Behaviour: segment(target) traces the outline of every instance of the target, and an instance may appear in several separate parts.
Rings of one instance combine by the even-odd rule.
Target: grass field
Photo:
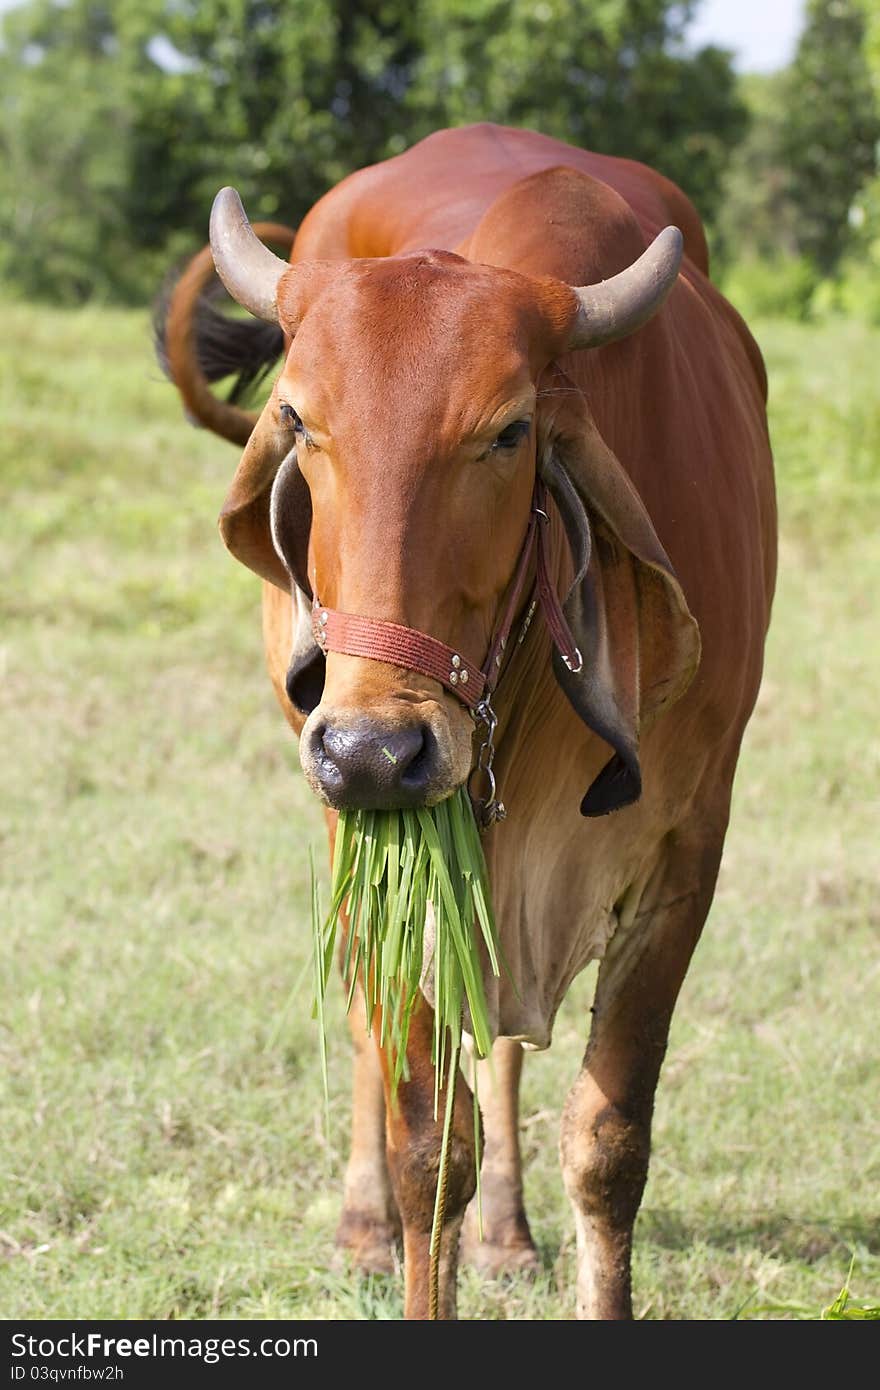
[[[213,525],[236,451],[182,424],[176,396],[152,366],[145,315],[93,310],[63,314],[6,306],[0,373],[3,784],[1,790],[0,1317],[399,1317],[399,1281],[361,1279],[332,1262],[348,1117],[348,1042],[336,990],[330,1029],[331,1139],[323,1138],[316,1029],[309,1016],[308,844],[322,845],[321,817],[297,770],[296,749],[262,671],[257,581],[224,554]],[[770,365],[783,532],[780,581],[764,687],[741,762],[731,833],[714,909],[679,1005],[658,1101],[652,1171],[636,1232],[635,1297],[638,1315],[655,1319],[818,1316],[843,1283],[853,1253],[852,1296],[880,1302],[880,1128],[877,1123],[880,902],[878,887],[880,492],[880,334],[845,324],[818,329],[768,323],[757,328]],[[464,1317],[550,1319],[573,1313],[574,1239],[555,1156],[560,1105],[580,1063],[592,978],[588,971],[566,1000],[552,1051],[527,1059],[523,1127],[529,1209],[546,1270],[541,1280],[494,1286],[464,1274],[459,1308]]]

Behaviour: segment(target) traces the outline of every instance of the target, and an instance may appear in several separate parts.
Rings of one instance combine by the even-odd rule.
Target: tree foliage
[[[880,323],[880,140],[878,142],[875,172],[858,194],[855,201],[851,245],[852,254],[872,278],[875,308],[874,321]],[[875,0],[862,0],[865,19],[865,37],[864,52],[874,94],[876,111],[880,114],[880,7]]]
[[[107,50],[107,31],[95,6],[58,7],[56,27],[48,5],[33,6],[26,25],[17,11],[7,18],[7,45],[0,53],[0,270],[15,287],[34,295],[46,284],[60,289],[64,299],[76,299],[93,290],[106,295],[124,294],[128,284],[130,241],[125,212],[119,196],[127,181],[130,113],[127,95],[116,65]]]
[[[797,210],[792,200],[789,172],[781,153],[781,133],[788,102],[788,72],[769,73],[742,78],[741,91],[746,102],[749,118],[747,134],[732,154],[724,177],[721,204],[715,227],[714,250],[724,263],[758,259],[770,260],[798,255]]]
[[[880,13],[875,0],[811,0],[805,27],[794,62],[787,71],[743,79],[741,90],[749,111],[749,133],[732,156],[725,179],[714,241],[724,264],[737,266],[726,285],[735,300],[751,311],[782,312],[801,318],[834,306],[849,312],[856,300],[869,307],[874,318],[880,310],[880,179],[877,175],[877,141],[880,136]]]
[[[457,124],[489,118],[517,126],[532,127],[584,147],[643,160],[681,185],[705,217],[713,216],[727,154],[744,133],[746,117],[727,54],[712,46],[688,55],[682,45],[695,3],[671,4],[666,0],[613,0],[602,3],[565,0],[424,0],[421,8],[425,47],[407,100],[421,134],[441,124]]]
[[[850,209],[858,192],[876,168],[876,147],[880,134],[880,121],[866,55],[864,11],[860,0],[810,0],[807,22],[786,85],[786,111],[780,127],[780,157],[788,172],[790,198],[797,212],[796,237],[799,249],[826,274],[834,271],[847,246]]]
[[[322,192],[354,168],[398,152],[436,127],[482,119],[535,127],[578,144],[645,160],[681,184],[707,217],[714,212],[727,153],[743,132],[744,113],[727,56],[715,48],[688,54],[683,43],[695,0],[278,0],[31,0],[6,16],[0,66],[0,271],[26,294],[73,300],[90,293],[136,299],[153,283],[163,261],[203,241],[210,199],[223,182],[237,184],[252,215],[296,222]]]

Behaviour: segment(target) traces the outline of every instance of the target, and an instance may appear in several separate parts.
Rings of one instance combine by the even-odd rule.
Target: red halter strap
[[[435,679],[470,708],[474,708],[481,700],[486,684],[485,676],[478,665],[438,640],[417,630],[384,620],[377,620],[329,609],[315,603],[312,618],[315,638],[322,650],[341,653],[389,663],[407,670],[416,671]]]
[[[482,666],[430,635],[396,623],[337,611],[321,605],[316,596],[313,604],[312,621],[315,638],[321,650],[386,662],[434,678],[473,712],[490,698],[500,677],[505,648],[518,612],[534,551],[536,555],[536,591],[523,621],[522,638],[539,602],[553,640],[570,670],[581,670],[582,658],[569,629],[550,577],[543,532],[549,519],[543,505],[546,496],[543,481],[536,479],[528,526],[503,614]]]

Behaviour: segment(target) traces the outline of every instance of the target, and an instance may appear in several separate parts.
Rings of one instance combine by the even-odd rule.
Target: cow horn
[[[224,186],[215,197],[210,218],[210,242],[217,273],[231,297],[257,317],[271,323],[278,323],[277,290],[281,276],[290,268],[288,264],[266,248],[253,231],[236,189]]]
[[[683,239],[678,227],[670,226],[664,229],[634,263],[612,278],[590,286],[573,287],[580,306],[568,345],[570,349],[594,347],[625,337],[644,325],[661,306],[676,280],[683,252]]]

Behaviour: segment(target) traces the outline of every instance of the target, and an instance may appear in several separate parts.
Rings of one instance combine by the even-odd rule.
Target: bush
[[[816,288],[811,303],[811,316],[818,320],[839,316],[847,317],[870,326],[880,326],[880,269],[850,257],[839,276],[832,280],[822,281]]]
[[[782,317],[805,322],[812,318],[813,300],[818,282],[818,274],[814,266],[802,256],[772,259],[752,259],[736,263],[725,273],[721,286],[724,293],[747,319],[758,317]]]

